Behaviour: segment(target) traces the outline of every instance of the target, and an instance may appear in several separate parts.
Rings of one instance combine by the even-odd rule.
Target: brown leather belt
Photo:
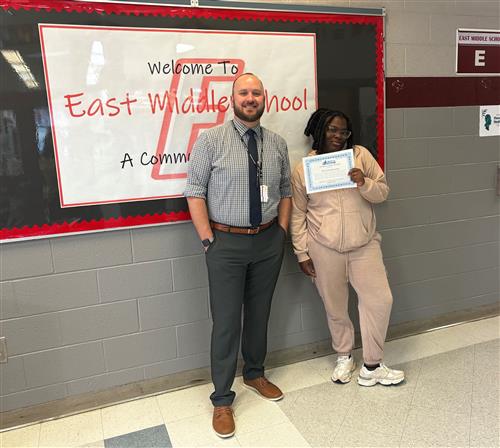
[[[215,229],[222,232],[239,234],[254,235],[270,227],[277,222],[277,218],[275,218],[269,222],[256,227],[239,227],[231,226],[211,221],[210,222],[211,228]]]

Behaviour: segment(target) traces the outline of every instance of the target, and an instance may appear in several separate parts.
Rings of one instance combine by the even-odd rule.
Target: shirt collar
[[[256,127],[249,128],[239,121],[235,119],[232,119],[233,123],[236,130],[237,130],[241,137],[250,129],[254,130],[258,138],[260,139],[262,134],[262,128],[259,123]]]

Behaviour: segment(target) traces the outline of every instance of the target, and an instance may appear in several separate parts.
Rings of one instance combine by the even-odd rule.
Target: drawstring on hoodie
[[[345,274],[346,282],[349,282],[348,268],[349,258],[349,253],[346,253],[344,258],[345,262]]]

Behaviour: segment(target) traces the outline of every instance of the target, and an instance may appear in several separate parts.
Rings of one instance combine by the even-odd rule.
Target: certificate
[[[353,149],[344,150],[303,158],[303,162],[306,190],[308,194],[324,191],[347,188],[356,188],[356,183],[352,182],[347,173],[354,167],[354,156]]]

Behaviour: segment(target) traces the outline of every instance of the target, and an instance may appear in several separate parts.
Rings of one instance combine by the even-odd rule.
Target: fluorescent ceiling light
[[[0,50],[2,54],[5,59],[11,66],[15,71],[20,78],[29,89],[35,89],[39,88],[39,85],[31,71],[19,52],[16,50]]]

